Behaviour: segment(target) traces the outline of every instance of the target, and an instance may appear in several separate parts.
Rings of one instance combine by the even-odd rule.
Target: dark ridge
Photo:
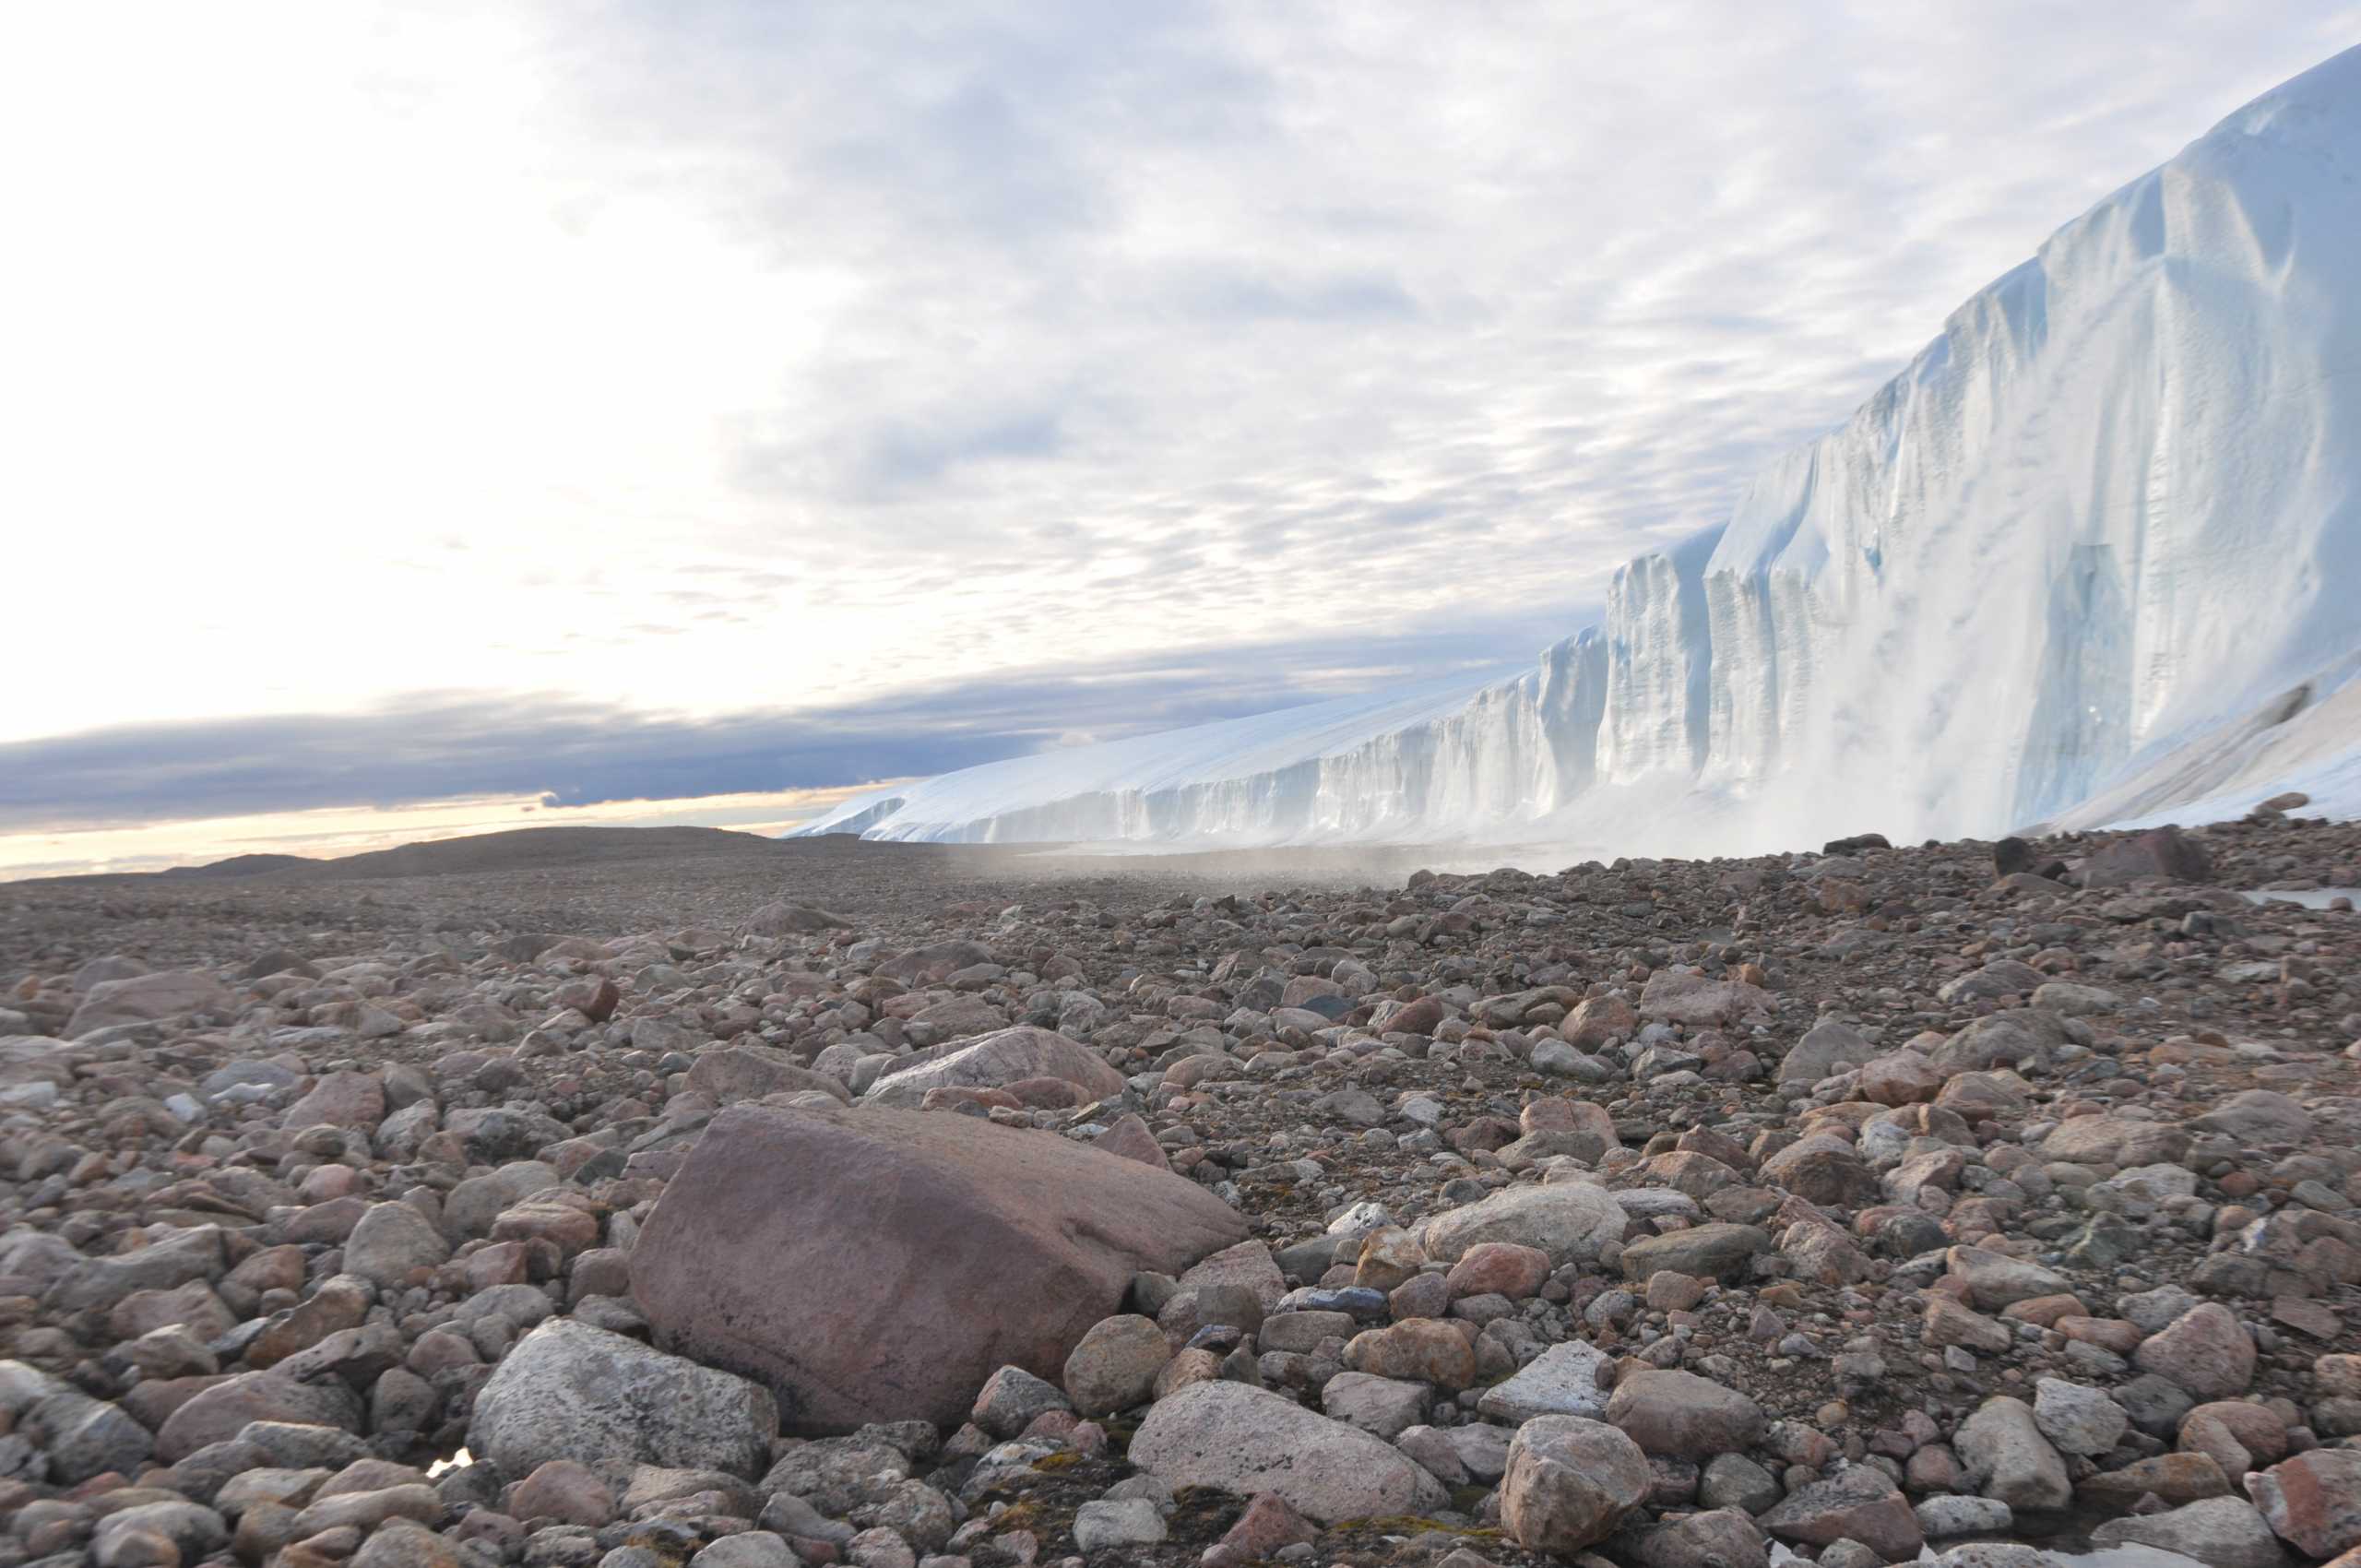
[[[237,856],[203,865],[167,868],[153,874],[177,879],[208,880],[227,879],[314,869],[324,863],[300,856],[267,853],[255,853]]]
[[[781,841],[753,834],[702,826],[552,826],[516,829],[410,844],[326,860],[278,854],[246,854],[207,864],[146,873],[88,873],[63,877],[25,879],[23,883],[137,883],[150,880],[314,882],[556,869],[720,854],[756,858],[781,853]]]

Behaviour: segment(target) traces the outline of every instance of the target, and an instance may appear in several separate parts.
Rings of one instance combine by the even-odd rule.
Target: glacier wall
[[[1763,849],[1873,828],[1900,839],[2166,814],[2181,804],[2230,812],[2290,778],[2361,796],[2361,701],[2349,687],[2361,659],[2361,48],[2338,56],[2240,110],[2167,163],[2106,198],[1951,315],[1940,336],[1838,429],[1781,459],[1743,492],[1726,523],[1619,570],[1600,624],[1550,647],[1531,669],[993,764],[857,799],[800,831],[977,841],[1152,840],[1240,843],[1560,839],[1659,852]]]

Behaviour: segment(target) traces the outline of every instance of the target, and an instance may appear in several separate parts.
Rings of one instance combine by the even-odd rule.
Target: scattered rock
[[[1157,1401],[1132,1441],[1129,1456],[1133,1465],[1175,1489],[1199,1485],[1240,1496],[1270,1492],[1307,1517],[1320,1522],[1428,1513],[1448,1503],[1442,1487],[1422,1468],[1383,1441],[1301,1407],[1275,1392],[1218,1381],[1191,1384]]]

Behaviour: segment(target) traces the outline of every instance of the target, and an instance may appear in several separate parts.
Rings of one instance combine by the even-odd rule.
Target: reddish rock
[[[2057,1319],[2051,1326],[2068,1339],[2096,1345],[2120,1355],[2129,1356],[2136,1349],[2144,1336],[2137,1325],[2122,1319],[2067,1315]]]
[[[779,1398],[784,1427],[805,1433],[841,1431],[873,1421],[919,1419],[956,1426],[987,1378],[1006,1364],[1054,1381],[1086,1330],[1117,1309],[1134,1273],[1179,1273],[1201,1256],[1243,1239],[1246,1225],[1227,1205],[1187,1180],[1044,1133],[1001,1127],[977,1118],[883,1109],[795,1111],[741,1106],[718,1115],[659,1200],[632,1254],[633,1292],[662,1347],[764,1381]]]
[[[2210,882],[2214,874],[2210,858],[2202,848],[2173,826],[2165,826],[2109,843],[2082,864],[2079,878],[2087,888],[2117,888],[2146,876],[2186,882]]]
[[[362,1424],[362,1402],[338,1382],[302,1383],[274,1372],[253,1372],[210,1385],[178,1408],[162,1424],[157,1439],[157,1455],[166,1463],[175,1463],[207,1444],[230,1440],[252,1421],[268,1421],[336,1427],[357,1431]]]
[[[2218,1302],[2207,1302],[2192,1309],[2140,1345],[2132,1360],[2142,1371],[2158,1374],[2201,1400],[2222,1400],[2245,1392],[2251,1383],[2257,1354],[2250,1336],[2231,1312]]]
[[[1101,1151],[1162,1170],[1169,1169],[1168,1158],[1143,1119],[1133,1112],[1120,1118],[1094,1141],[1094,1146]]]
[[[1539,1249],[1508,1242],[1479,1242],[1464,1253],[1446,1277],[1451,1300],[1495,1293],[1513,1301],[1527,1300],[1540,1289],[1551,1272],[1549,1255]]]
[[[569,982],[558,988],[551,1000],[560,1009],[570,1008],[579,1012],[592,1023],[603,1023],[611,1018],[620,1002],[620,992],[611,979],[590,975]]]
[[[599,1528],[612,1520],[615,1513],[614,1494],[589,1467],[575,1460],[559,1459],[543,1463],[509,1491],[505,1512],[519,1521],[548,1519],[563,1524]]]
[[[1002,1087],[1020,1106],[1029,1109],[1055,1110],[1074,1108],[1089,1103],[1094,1099],[1079,1084],[1059,1076],[1045,1075],[1016,1080]]]
[[[2076,1488],[2077,1498],[2086,1505],[2117,1510],[2128,1509],[2144,1496],[2153,1493],[2167,1504],[2176,1505],[2232,1494],[2230,1482],[2213,1458],[2201,1453],[2186,1452],[2155,1455],[2085,1478]]]
[[[1200,1558],[1200,1568],[1242,1568],[1243,1564],[1270,1559],[1287,1546],[1311,1543],[1317,1538],[1318,1530],[1277,1495],[1266,1492],[1254,1495],[1238,1522]]]
[[[1570,1558],[1608,1536],[1648,1498],[1653,1478],[1643,1453],[1630,1438],[1605,1423],[1573,1416],[1542,1415],[1525,1422],[1512,1440],[1500,1494],[1501,1522],[1513,1540],[1527,1550]]]
[[[1859,1091],[1864,1099],[1890,1108],[1935,1099],[1946,1081],[1926,1056],[1905,1049],[1875,1058],[1859,1069]]]
[[[282,1124],[290,1131],[315,1125],[330,1125],[373,1132],[385,1118],[386,1107],[383,1087],[375,1077],[357,1072],[332,1073],[320,1079],[312,1091],[290,1108]]]
[[[1437,1319],[1413,1319],[1358,1335],[1347,1347],[1346,1362],[1353,1370],[1389,1379],[1430,1384],[1452,1393],[1472,1386],[1477,1375],[1477,1359],[1468,1339],[1449,1321]]]
[[[2312,1557],[2331,1557],[2361,1546],[2361,1451],[2347,1449],[2314,1449],[2259,1473],[2248,1485],[2251,1496],[2273,1532]]]
[[[1427,996],[1399,1006],[1372,1026],[1382,1033],[1405,1033],[1424,1036],[1431,1035],[1446,1016],[1444,1005],[1438,998]]]
[[[1568,1043],[1595,1050],[1615,1038],[1629,1038],[1638,1030],[1638,1017],[1629,1004],[1616,997],[1588,999],[1578,1005],[1560,1027],[1560,1032]],[[1528,1124],[1526,1132],[1537,1130]]]

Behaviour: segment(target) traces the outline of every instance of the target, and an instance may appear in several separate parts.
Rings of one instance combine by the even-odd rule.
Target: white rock
[[[1519,1425],[1540,1415],[1559,1415],[1597,1418],[1605,1412],[1610,1395],[1599,1385],[1599,1373],[1612,1363],[1609,1356],[1582,1341],[1567,1341],[1551,1347],[1507,1380],[1484,1392],[1477,1405],[1483,1415]]]

